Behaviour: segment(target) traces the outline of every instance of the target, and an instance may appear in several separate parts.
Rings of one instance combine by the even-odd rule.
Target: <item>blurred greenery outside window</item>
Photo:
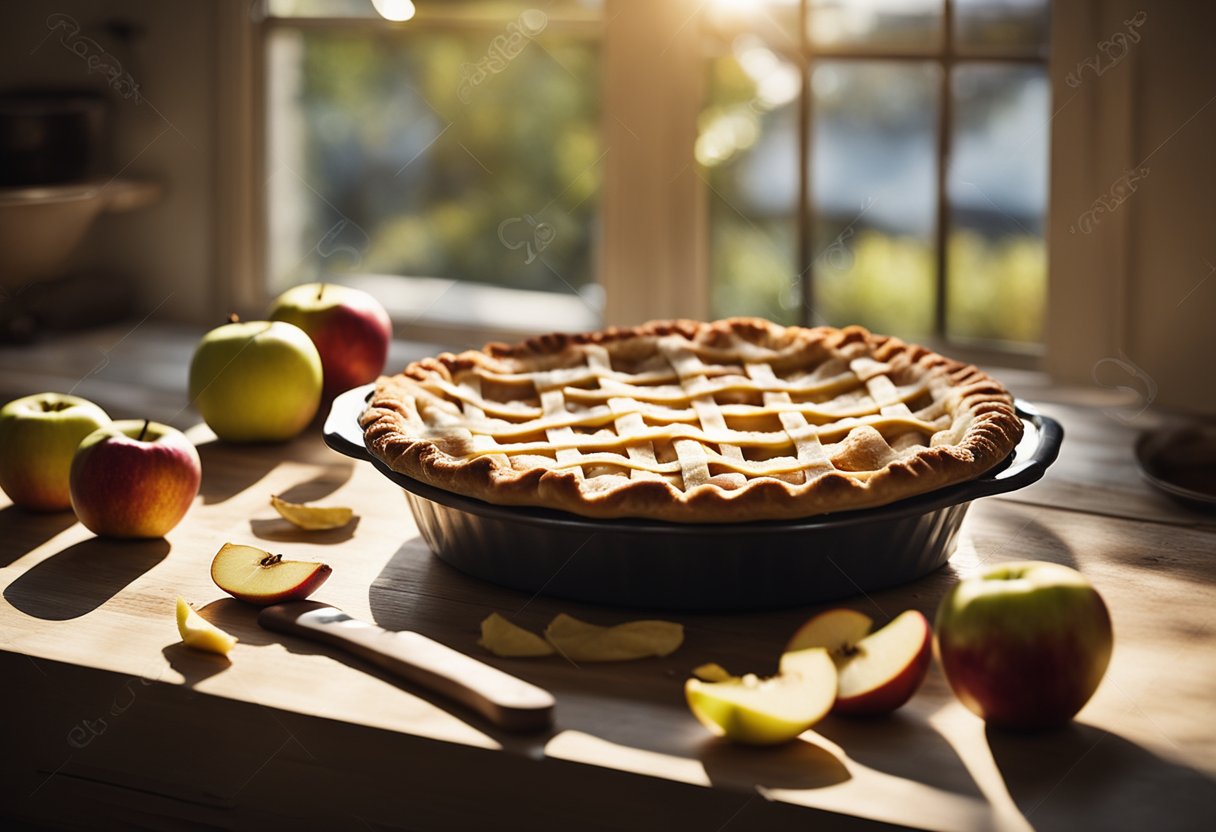
[[[271,293],[302,281],[331,280],[366,286],[384,299],[396,316],[478,324],[484,331],[525,313],[555,321],[516,320],[531,327],[598,326],[599,290],[594,271],[600,175],[598,4],[573,1],[544,4],[419,0],[415,19],[394,26],[379,17],[370,0],[271,0],[265,34],[267,126],[266,142],[267,262]],[[390,11],[401,2],[379,0]]]
[[[1046,290],[1045,238],[1050,90],[1046,67],[1048,0],[776,0],[736,2],[711,2],[707,23],[709,89],[695,152],[710,188],[712,303],[714,314],[756,314],[789,323],[860,323],[876,331],[957,347],[967,345],[1032,356],[1041,348]],[[800,154],[806,158],[804,183],[796,173]]]
[[[709,76],[695,150],[708,198],[712,314],[757,314],[786,323],[860,323],[878,331],[934,342],[980,342],[1027,353],[1041,343],[1046,289],[1045,227],[1050,100],[1046,66],[1048,0],[710,0],[699,8]],[[533,309],[520,324],[533,329],[596,326],[601,302],[595,271],[603,148],[600,132],[600,36],[612,0],[446,0],[417,0],[417,17],[404,25],[385,24],[369,0],[269,0],[265,40],[267,259],[271,292],[304,280],[374,281],[374,289],[409,285],[395,311],[414,318],[481,318]]]

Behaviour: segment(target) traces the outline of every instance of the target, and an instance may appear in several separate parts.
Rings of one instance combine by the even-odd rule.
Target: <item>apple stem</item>
[[[317,295],[316,300],[318,301],[322,300],[323,293],[326,287],[326,284],[322,283],[319,286]]]
[[[151,421],[145,418],[144,423],[138,436],[136,441],[143,441],[148,430],[150,422]]]
[[[272,555],[268,555],[259,561],[259,565],[266,567],[274,565],[282,561],[282,554],[274,554]]]
[[[239,323],[240,321],[239,315],[235,312],[231,312],[227,319],[227,323]]]

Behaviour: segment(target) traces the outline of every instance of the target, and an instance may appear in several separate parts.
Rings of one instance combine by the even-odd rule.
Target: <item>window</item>
[[[716,314],[749,312],[788,322],[862,323],[876,330],[959,347],[980,342],[1007,351],[1033,352],[1042,340],[1046,279],[1045,225],[1050,107],[1046,65],[1047,0],[801,0],[754,3],[718,0],[708,16],[710,85],[695,152],[710,190],[712,307]]]
[[[498,0],[417,1],[418,15],[404,26],[385,23],[369,0],[269,0],[259,36],[264,68],[266,252],[270,292],[301,280],[332,279],[369,283],[400,318],[488,330],[598,326],[604,290],[640,307],[645,280],[622,289],[596,252],[632,247],[637,237],[606,240],[602,214],[643,216],[656,210],[627,185],[601,188],[612,130],[641,145],[645,128],[604,109],[638,91],[615,89],[629,73],[607,70],[602,33],[631,40],[650,25],[668,27],[653,43],[696,31],[706,60],[704,85],[681,98],[703,102],[699,118],[642,107],[688,124],[696,145],[672,152],[669,141],[646,175],[676,182],[690,162],[708,205],[695,246],[708,251],[707,307],[713,315],[758,314],[788,323],[857,323],[966,353],[970,347],[1032,357],[1041,346],[1046,288],[1045,226],[1050,105],[1046,67],[1048,0],[669,0],[675,11],[634,0],[561,0],[527,3]],[[657,84],[688,85],[688,73],[664,72],[663,59],[634,52]],[[637,154],[615,176],[640,176]],[[650,285],[688,278],[655,273]],[[637,23],[608,25],[623,14]]]
[[[516,3],[465,2],[419,3],[421,14],[401,26],[385,22],[367,0],[273,0],[264,24],[266,127],[267,270],[271,293],[302,281],[325,280],[370,284],[399,317],[477,324],[483,330],[530,319],[539,304],[566,326],[598,326],[594,268],[600,172],[598,10],[594,5],[551,3],[547,10]]]

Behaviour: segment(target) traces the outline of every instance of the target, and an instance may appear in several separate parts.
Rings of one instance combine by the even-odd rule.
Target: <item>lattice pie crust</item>
[[[637,517],[696,523],[796,518],[885,504],[978,476],[1004,459],[1020,439],[1022,427],[1006,389],[978,369],[858,327],[842,329],[782,327],[761,319],[739,318],[709,323],[670,321],[579,335],[558,334],[415,362],[399,375],[381,378],[361,420],[368,449],[395,471],[437,487],[497,504],[549,507],[595,518]]]

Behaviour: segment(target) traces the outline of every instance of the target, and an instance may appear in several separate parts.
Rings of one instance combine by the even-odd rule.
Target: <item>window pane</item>
[[[492,42],[508,30],[411,30],[407,27],[368,30],[272,30],[269,46],[269,137],[267,157],[271,291],[296,282],[355,272],[450,278],[525,289],[573,293],[593,283],[593,245],[603,151],[599,139],[598,48],[596,41],[547,32],[506,47],[506,59]]]
[[[998,51],[1009,54],[1041,55],[1046,58],[1048,43],[1049,9],[1048,0],[954,0],[954,37],[959,51],[972,52]]]
[[[785,324],[799,322],[800,295],[796,264],[797,250],[796,221],[798,193],[797,170],[797,98],[801,84],[799,68],[778,56],[756,36],[736,36],[727,55],[711,60],[708,104],[700,119],[696,149],[697,161],[709,187],[711,282],[711,309],[714,316],[760,315]]]
[[[812,236],[815,323],[841,324],[858,323],[880,332],[916,337],[931,333],[935,293],[936,147],[937,94],[941,70],[935,63],[823,61],[815,63],[811,78],[813,91],[811,181],[815,220]]]
[[[1040,342],[1046,286],[1046,257],[1044,234],[1047,188],[1050,89],[1044,68],[972,63],[956,68],[952,81],[954,100],[953,150],[947,177],[951,220],[948,249],[947,321],[950,336],[1024,342]]]
[[[942,42],[943,0],[810,0],[808,23],[810,39],[817,46],[829,48],[856,48],[896,50],[921,53],[939,49]]]
[[[378,7],[388,16],[399,13],[411,2],[419,19],[433,19],[437,17],[464,17],[485,20],[510,19],[529,9],[540,8],[550,17],[573,18],[598,17],[602,10],[603,0],[551,0],[545,3],[534,0],[264,0],[267,14],[274,17],[295,18],[375,18],[379,16]]]

